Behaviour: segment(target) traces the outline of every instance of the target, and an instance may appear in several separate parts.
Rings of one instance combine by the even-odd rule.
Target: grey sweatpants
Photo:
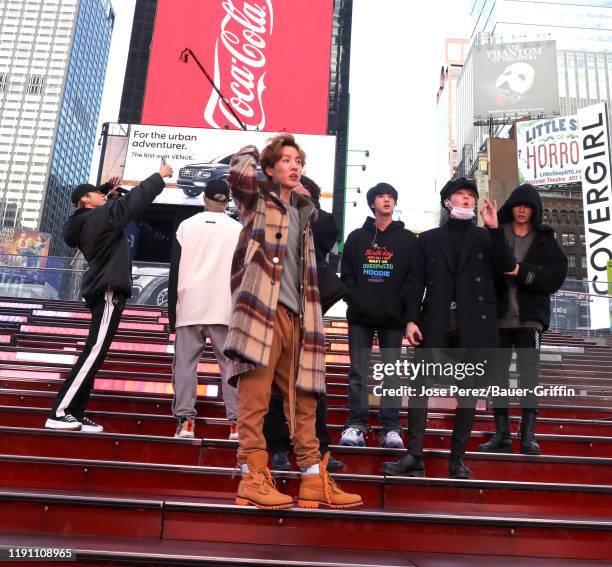
[[[196,417],[195,405],[197,394],[197,366],[201,355],[205,347],[206,337],[210,337],[213,349],[220,368],[222,391],[227,419],[234,422],[237,418],[237,390],[228,384],[227,377],[227,359],[223,353],[223,349],[228,331],[228,327],[224,325],[192,325],[177,327],[176,331],[174,360],[173,365],[173,379],[174,397],[172,407],[174,417]]]

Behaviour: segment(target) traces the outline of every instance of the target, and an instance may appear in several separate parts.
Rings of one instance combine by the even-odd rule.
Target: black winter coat
[[[347,293],[346,287],[337,275],[335,271],[329,266],[326,259],[328,254],[335,244],[339,233],[339,229],[333,215],[318,208],[317,219],[312,221],[312,229],[316,260],[317,260],[317,281],[319,290],[322,313],[324,314],[336,303],[345,297]]]
[[[408,307],[408,320],[417,324],[423,334],[422,348],[436,348],[446,346],[446,336],[449,331],[450,301],[456,301],[459,338],[459,346],[467,348],[486,348],[498,346],[497,316],[494,273],[511,271],[516,266],[501,229],[484,229],[471,224],[466,232],[456,274],[453,265],[451,242],[452,234],[447,224],[423,233],[418,237],[413,266],[413,284],[410,288]]]
[[[315,250],[315,254],[317,262],[324,261],[330,251],[334,246],[337,240],[339,233],[339,229],[333,215],[325,210],[317,209],[317,219],[312,221],[313,238]]]
[[[498,212],[498,221],[502,224],[513,222],[512,207],[522,204],[530,205],[533,210],[532,222],[537,233],[523,261],[519,263],[519,273],[513,279],[517,287],[517,299],[519,307],[519,316],[522,321],[539,321],[547,329],[550,323],[550,295],[558,291],[566,278],[568,267],[567,257],[556,240],[554,230],[549,226],[542,223],[542,204],[536,189],[528,185],[523,185],[515,189]],[[498,305],[498,316],[503,318],[508,308],[508,289],[504,275],[498,274],[495,282]]]

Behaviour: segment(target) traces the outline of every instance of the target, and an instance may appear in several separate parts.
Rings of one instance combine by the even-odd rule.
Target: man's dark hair
[[[318,204],[320,200],[321,188],[310,178],[306,176],[302,175],[300,181],[303,186],[310,192],[311,198],[315,204]]]

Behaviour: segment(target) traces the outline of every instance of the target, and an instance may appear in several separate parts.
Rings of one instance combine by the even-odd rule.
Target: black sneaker
[[[86,432],[103,432],[103,426],[97,424],[84,415],[80,420],[82,426],[81,431]]]
[[[70,414],[67,414],[59,418],[55,416],[47,418],[44,428],[59,430],[67,430],[78,431],[82,429],[82,424],[75,417]]]

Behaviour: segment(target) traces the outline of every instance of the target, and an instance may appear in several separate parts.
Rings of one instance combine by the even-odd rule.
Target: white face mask
[[[474,208],[464,207],[458,207],[452,206],[449,200],[445,201],[446,206],[451,208],[449,214],[451,218],[458,220],[468,220],[472,219],[475,215]]]

